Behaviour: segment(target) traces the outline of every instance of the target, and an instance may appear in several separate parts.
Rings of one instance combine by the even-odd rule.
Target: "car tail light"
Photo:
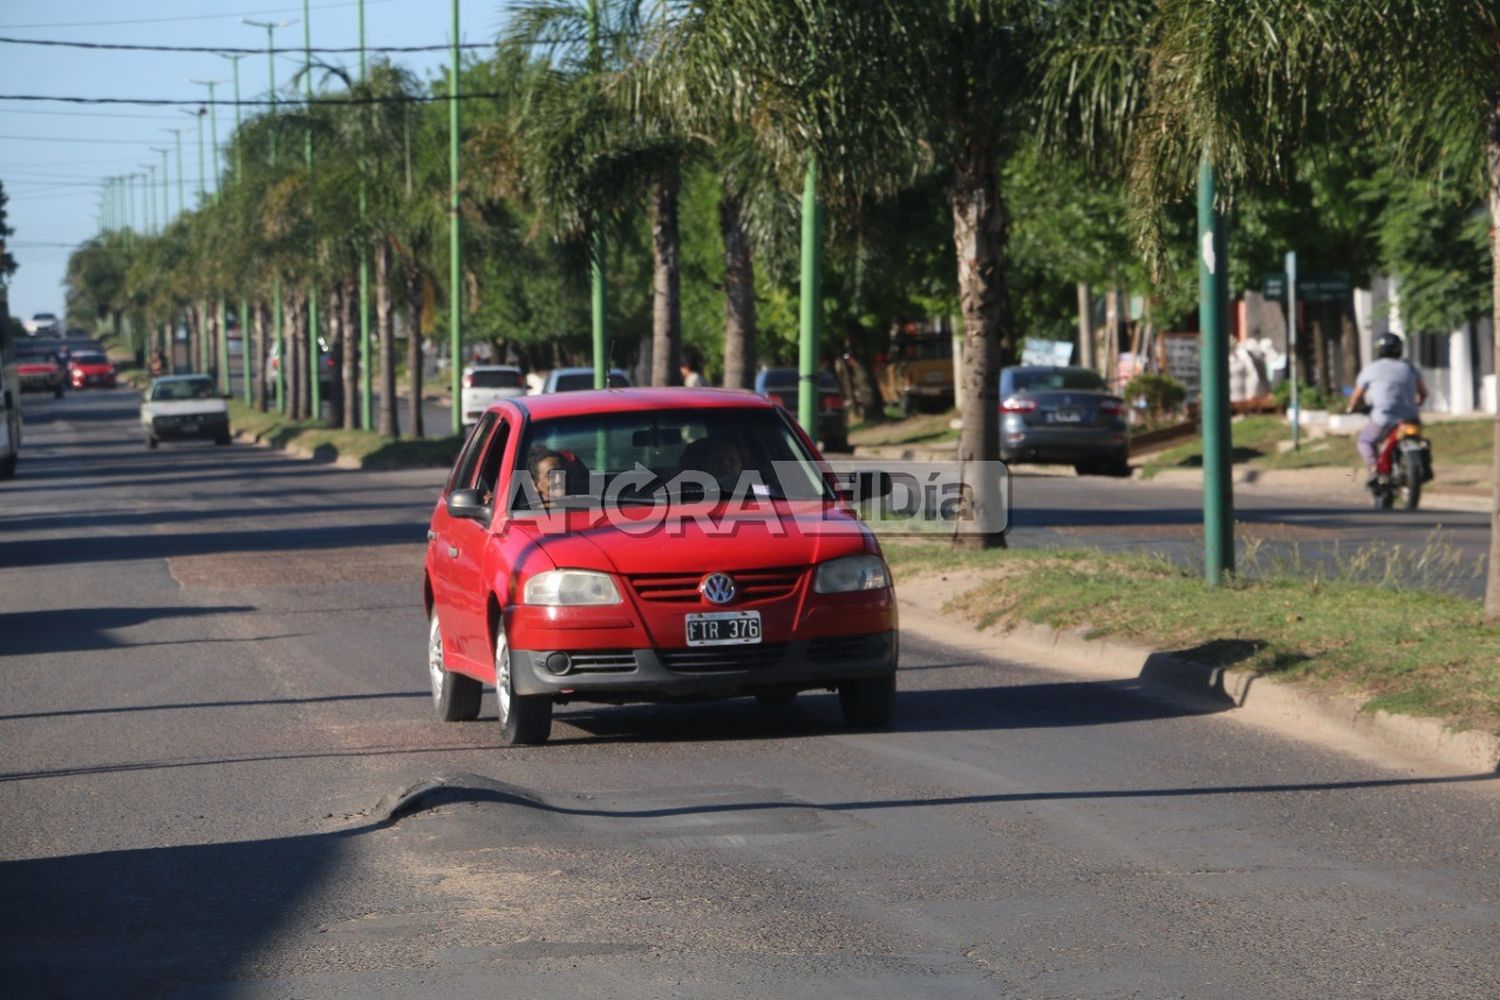
[[[462,386],[465,388],[472,388],[473,377],[472,374],[465,374],[462,378]]]
[[[1120,415],[1125,411],[1125,405],[1122,399],[1106,398],[1100,402],[1098,409],[1101,414]]]
[[[1013,396],[1003,401],[1001,405],[1002,412],[1011,413],[1028,413],[1036,411],[1038,407],[1037,400],[1030,398]]]
[[[826,411],[837,411],[844,409],[844,401],[841,396],[829,394],[822,397],[822,408]]]
[[[785,409],[791,410],[787,397],[778,393],[771,393],[770,398],[778,405]]]

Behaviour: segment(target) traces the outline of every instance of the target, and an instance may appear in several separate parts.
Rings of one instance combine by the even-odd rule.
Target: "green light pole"
[[[1198,181],[1199,271],[1201,343],[1202,445],[1203,450],[1205,578],[1211,588],[1219,585],[1225,575],[1234,573],[1233,515],[1228,388],[1227,314],[1228,310],[1227,259],[1224,220],[1216,205],[1215,177],[1211,161],[1205,156],[1200,162]]]
[[[608,363],[605,327],[605,271],[606,241],[603,219],[596,212],[593,217],[590,237],[591,321],[595,376],[594,385],[596,389],[606,388]],[[588,0],[590,61],[592,68],[597,69],[600,55],[599,44],[600,33],[598,0]]]
[[[163,130],[172,134],[174,138],[177,174],[178,212],[179,216],[185,212],[185,176],[183,168],[181,134],[183,130],[179,128],[169,128]]]
[[[241,283],[237,317],[241,332],[242,353],[241,358],[243,399],[246,406],[253,405],[252,385],[254,376],[248,324],[248,305]],[[244,58],[243,54],[224,55],[232,63],[232,77],[235,106],[235,119],[234,142],[235,158],[234,175],[236,182],[243,183],[243,146],[239,65],[239,61]]]
[[[821,314],[821,246],[822,212],[818,196],[819,168],[817,157],[809,158],[802,204],[802,225],[799,354],[798,420],[809,437],[817,439],[816,415],[817,389],[817,359]]]
[[[144,200],[147,206],[147,234],[158,232],[158,227],[156,197],[155,164],[143,164],[141,168],[147,171],[145,178],[146,190]]]
[[[459,152],[460,113],[459,108],[460,67],[459,0],[451,0],[451,59],[449,104],[450,150],[450,342],[451,430],[456,435],[462,431],[461,380],[461,317],[462,295],[460,245]]]
[[[360,426],[367,430],[373,427],[372,416],[371,332],[369,322],[369,259],[366,233],[361,239],[359,250],[359,303],[361,399]],[[366,172],[368,164],[364,143],[364,131],[361,130],[359,209],[361,225],[365,225],[367,212]],[[360,81],[366,78],[366,62],[365,9],[364,0],[358,0],[359,67]]]
[[[217,299],[217,350],[220,394],[227,397],[231,389],[228,359],[228,346],[226,304],[224,295],[220,292]],[[223,190],[219,180],[219,148],[215,94],[215,86],[226,81],[214,80],[209,81],[196,80],[192,82],[208,87],[209,95],[208,105],[211,127],[211,147],[215,179],[214,187],[216,200]]]
[[[276,405],[279,412],[286,413],[284,348],[283,341],[283,322],[281,302],[281,279],[279,273],[273,277],[273,344],[280,362],[277,367],[275,385]],[[291,21],[267,22],[244,20],[247,25],[264,28],[267,33],[267,50],[268,58],[270,114],[274,117],[277,107],[276,92],[274,32],[277,28],[290,26]],[[273,124],[269,131],[268,143],[270,164],[273,168],[276,164],[276,132]]]
[[[167,227],[170,215],[169,194],[170,188],[168,166],[168,149],[164,147],[151,147],[152,151],[158,153],[161,157],[161,194],[162,216],[162,230]]]
[[[198,194],[197,209],[200,210],[204,207],[206,199],[205,176],[206,169],[204,147],[203,119],[207,110],[201,106],[195,111],[183,111],[194,117],[197,131],[199,172],[198,177]]]
[[[310,385],[312,419],[316,421],[322,418],[321,389],[322,360],[319,345],[318,297],[316,279],[316,235],[315,230],[309,242],[313,248],[312,276],[308,283],[308,377]],[[303,0],[304,52],[304,92],[309,114],[309,123],[304,142],[304,158],[309,177],[310,188],[313,174],[313,136],[311,122],[312,94],[310,39],[310,0]]]

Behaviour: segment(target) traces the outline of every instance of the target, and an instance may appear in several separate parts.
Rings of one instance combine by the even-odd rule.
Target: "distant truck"
[[[955,405],[952,334],[909,321],[894,327],[888,352],[878,363],[878,380],[885,400],[897,404],[904,416],[920,410],[942,411]]]

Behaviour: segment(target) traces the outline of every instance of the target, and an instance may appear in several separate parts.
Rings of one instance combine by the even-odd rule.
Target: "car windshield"
[[[512,509],[528,509],[537,489],[572,506],[596,506],[606,499],[627,503],[655,503],[665,498],[668,490],[684,500],[700,500],[712,492],[720,497],[798,500],[822,500],[832,496],[815,461],[778,411],[756,408],[714,408],[584,415],[535,421],[528,428],[519,453],[521,466],[514,477]]]
[[[479,369],[471,372],[469,376],[469,384],[476,388],[518,388],[522,386],[522,377],[519,371],[499,369]]]
[[[214,398],[216,394],[211,380],[208,377],[157,382],[152,388],[151,401],[167,401]]]
[[[763,382],[764,388],[768,391],[782,391],[795,390],[798,385],[798,373],[791,369],[777,369],[766,371]],[[818,382],[821,391],[841,391],[840,387],[832,374],[827,372],[820,372]]]
[[[17,361],[28,362],[56,361],[55,351],[49,349],[30,347],[21,347],[16,352]]]
[[[107,359],[103,354],[95,352],[80,352],[73,354],[72,359],[77,364],[99,365],[107,363]]]
[[[557,392],[590,390],[594,388],[594,376],[592,372],[561,373],[556,377],[553,390]],[[608,385],[612,388],[623,388],[631,386],[629,381],[619,373],[611,372],[608,376]]]
[[[1012,391],[1057,390],[1102,391],[1107,387],[1099,374],[1088,369],[1078,368],[1023,368],[1011,371]]]

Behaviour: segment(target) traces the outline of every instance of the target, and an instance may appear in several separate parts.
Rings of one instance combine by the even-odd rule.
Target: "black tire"
[[[1418,509],[1421,497],[1424,474],[1424,464],[1421,452],[1416,450],[1404,452],[1402,458],[1406,480],[1403,492],[1405,509],[1410,510]]]
[[[14,476],[17,465],[18,455],[14,452],[0,459],[0,479],[8,479]]]
[[[893,713],[896,691],[896,676],[892,673],[880,677],[845,680],[838,684],[839,701],[846,723],[854,728],[885,728],[890,725]]]
[[[435,713],[440,721],[449,722],[471,721],[479,716],[483,685],[475,679],[446,670],[443,664],[441,631],[437,615],[434,611],[429,618],[428,661],[430,685],[432,689]]]
[[[59,386],[54,389],[54,398],[59,399],[63,398],[64,392],[63,387]]]
[[[847,439],[838,439],[827,442],[825,450],[833,452],[848,452],[848,443]]]
[[[1373,504],[1376,510],[1384,510],[1389,509],[1393,506],[1394,498],[1390,492],[1386,489],[1377,488],[1373,493]]]
[[[214,443],[219,446],[227,446],[231,444],[232,438],[227,434],[216,436]]]
[[[158,446],[158,439],[153,435],[148,433],[145,437],[145,445],[148,449],[155,450]]]
[[[758,692],[755,697],[760,706],[776,708],[788,706],[794,702],[798,693],[795,689],[775,691]]]
[[[501,743],[508,746],[544,744],[549,739],[554,705],[550,696],[522,696],[514,692],[510,669],[508,645],[502,623],[497,629],[495,657],[496,674],[497,714],[501,732]]]
[[[1095,474],[1097,470],[1097,466],[1093,461],[1074,463],[1074,467],[1076,475],[1081,476],[1086,476]]]

